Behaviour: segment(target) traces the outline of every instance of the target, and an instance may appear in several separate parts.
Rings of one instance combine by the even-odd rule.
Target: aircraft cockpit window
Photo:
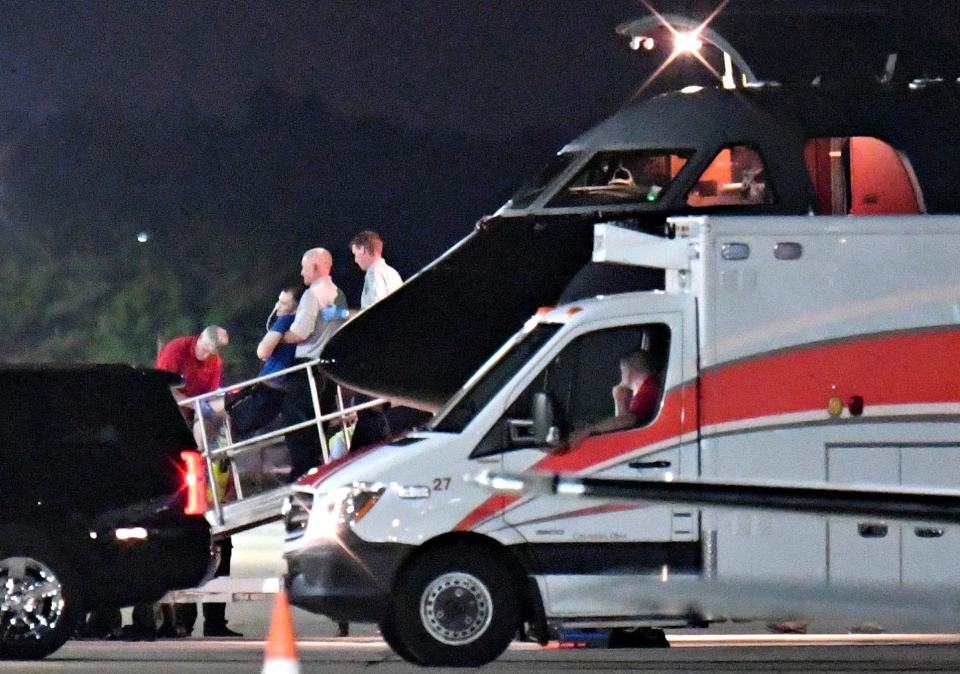
[[[769,185],[764,164],[758,152],[747,145],[735,145],[721,149],[688,194],[687,204],[692,207],[699,208],[723,206],[743,206],[769,204],[773,203],[773,192]]]
[[[642,203],[652,203],[658,200],[688,160],[689,155],[666,151],[632,150],[633,151],[600,152],[547,204],[548,208],[554,208]]]
[[[882,140],[865,136],[816,138],[808,139],[804,149],[804,158],[810,178],[816,194],[816,209],[820,215],[904,215],[925,213],[922,191],[908,159]]]
[[[559,154],[547,165],[536,179],[526,184],[512,196],[509,202],[509,207],[513,209],[521,209],[529,207],[543,191],[549,185],[581,154],[577,152],[569,152],[563,154]]]

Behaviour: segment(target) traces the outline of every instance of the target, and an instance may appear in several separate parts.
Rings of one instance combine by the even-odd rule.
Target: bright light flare
[[[676,33],[674,40],[674,52],[680,54],[694,54],[699,52],[703,45],[703,41],[699,36],[699,32],[687,32],[685,33]]]
[[[312,531],[318,538],[330,540],[339,540],[339,524],[338,520],[339,508],[339,502],[327,501],[323,502],[311,512],[311,524],[315,524]]]
[[[309,504],[305,504],[306,508],[310,509],[310,515],[305,533],[308,538],[307,547],[325,545],[332,543],[339,547],[372,579],[377,577],[348,546],[340,536],[341,526],[339,514],[344,501],[350,496],[351,488],[340,487],[322,496],[315,497],[312,509]]]
[[[632,100],[638,98],[648,87],[653,82],[682,54],[691,54],[701,62],[718,80],[722,80],[722,76],[700,55],[699,51],[704,41],[700,37],[702,31],[706,29],[713,20],[726,6],[730,0],[722,0],[710,14],[695,30],[684,33],[677,31],[650,2],[650,0],[641,0],[641,2],[674,37],[674,50],[656,70],[640,85],[631,98]],[[681,45],[687,44],[689,40],[696,43],[695,49],[681,49]]]

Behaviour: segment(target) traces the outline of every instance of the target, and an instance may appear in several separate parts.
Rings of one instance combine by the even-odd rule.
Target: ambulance
[[[960,226],[960,88],[954,72],[935,78],[892,53],[881,72],[828,74],[780,84],[746,78],[634,100],[560,149],[545,170],[452,248],[383,301],[352,318],[323,348],[321,367],[338,384],[434,412],[430,424],[392,443],[349,455],[301,479],[285,506],[287,585],[293,604],[338,620],[376,622],[389,645],[406,660],[424,665],[479,665],[498,657],[524,624],[540,642],[568,628],[653,630],[673,626],[706,626],[724,619],[782,619],[758,602],[701,610],[690,601],[669,601],[669,591],[680,583],[711,579],[737,586],[871,587],[876,592],[958,587],[960,532],[939,525],[770,513],[715,513],[695,506],[567,498],[539,493],[494,493],[476,482],[477,474],[535,474],[622,479],[941,488],[960,487]],[[612,388],[621,381],[619,358],[635,351],[645,353],[660,387],[655,414],[639,426],[579,437],[613,414]],[[621,31],[642,43],[647,28],[630,25]]]
[[[910,588],[959,586],[960,531],[951,528],[782,514],[708,516],[693,507],[489,492],[472,479],[483,471],[656,480],[772,481],[960,488],[960,217],[931,215],[865,217],[704,215],[668,217],[663,235],[649,234],[618,220],[594,225],[593,262],[632,266],[662,271],[662,289],[593,296],[539,311],[481,367],[423,429],[391,444],[348,456],[303,479],[285,506],[287,585],[293,604],[341,620],[377,622],[386,641],[405,659],[425,665],[477,665],[498,657],[525,622],[541,640],[565,628],[703,626],[720,619],[766,616],[697,615],[685,605],[644,601],[649,589],[674,578],[716,578],[732,581]],[[662,387],[656,415],[642,426],[589,436],[571,447],[569,435],[614,413],[610,389],[620,381],[618,359],[633,351],[645,351]]]

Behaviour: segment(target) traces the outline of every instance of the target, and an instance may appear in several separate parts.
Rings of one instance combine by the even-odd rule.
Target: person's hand
[[[358,419],[358,414],[355,412],[349,412],[341,417],[339,416],[332,418],[329,423],[333,426],[337,427],[346,426],[348,427],[354,425]]]
[[[216,416],[216,414],[209,400],[202,400],[200,403],[200,409],[202,416],[206,419],[210,419]]]
[[[611,395],[616,406],[620,406],[627,407],[633,395],[633,392],[630,387],[622,383],[619,383],[612,388]]]
[[[592,434],[592,430],[588,427],[584,427],[571,432],[562,448],[562,452],[570,451],[575,449],[588,437]]]

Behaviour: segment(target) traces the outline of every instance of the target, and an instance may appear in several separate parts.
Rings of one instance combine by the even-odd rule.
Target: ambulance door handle
[[[628,464],[630,468],[641,470],[660,469],[668,468],[672,465],[670,461],[662,460],[657,461],[637,462],[632,462]]]
[[[886,537],[889,528],[886,524],[862,522],[863,523],[858,523],[858,532],[861,537],[868,538],[881,538]]]
[[[919,538],[938,538],[944,536],[944,529],[935,527],[916,527],[914,530],[915,535]]]

